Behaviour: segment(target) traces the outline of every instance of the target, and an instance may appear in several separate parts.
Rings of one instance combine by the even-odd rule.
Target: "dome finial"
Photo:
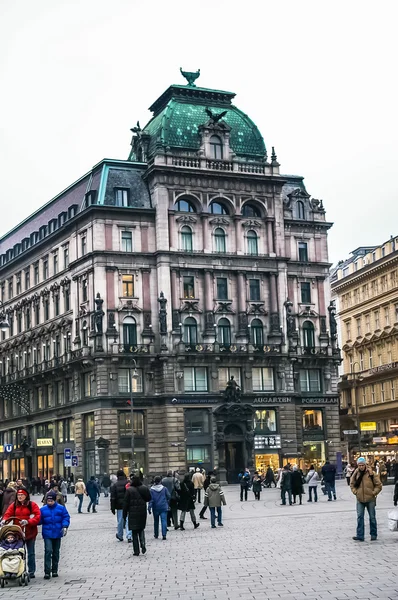
[[[272,162],[276,162],[277,160],[277,156],[275,152],[274,146],[272,146],[272,150],[271,159]]]
[[[184,72],[180,66],[180,71],[183,76],[187,81],[189,86],[194,87],[196,87],[195,83],[196,79],[200,76],[200,69],[199,69],[195,72]]]

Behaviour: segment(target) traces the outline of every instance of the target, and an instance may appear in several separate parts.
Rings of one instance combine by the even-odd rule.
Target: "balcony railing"
[[[329,348],[325,347],[307,346],[309,347],[303,347],[302,346],[301,351],[303,355],[322,355],[327,356],[328,354],[328,349]]]
[[[257,346],[245,343],[229,344],[216,343],[200,343],[184,344],[186,353],[217,353],[238,354],[256,352],[254,353],[269,354],[275,354],[280,353],[281,349],[279,345],[265,345]]]
[[[149,353],[150,351],[150,345],[148,344],[119,344],[119,353],[128,354],[142,354]]]

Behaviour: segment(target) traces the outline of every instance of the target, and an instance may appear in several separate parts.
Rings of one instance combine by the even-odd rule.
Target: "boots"
[[[184,522],[182,521],[180,521],[180,525],[179,526],[180,530],[185,530],[184,526]]]
[[[194,522],[194,529],[198,528],[200,524],[201,523]]]

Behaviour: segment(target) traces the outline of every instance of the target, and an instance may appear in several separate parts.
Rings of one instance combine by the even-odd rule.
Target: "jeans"
[[[364,520],[365,506],[368,512],[370,524],[370,533],[371,537],[377,537],[377,530],[376,513],[375,509],[376,505],[376,501],[372,501],[364,503],[357,501],[357,538],[364,539],[365,530],[364,525]]]
[[[326,491],[328,495],[328,499],[331,500],[332,500],[332,494],[333,492],[333,496],[336,500],[336,496],[335,483],[331,483],[325,482]]]
[[[254,496],[256,500],[260,500],[260,496],[261,492],[260,491],[256,492],[258,491],[254,492]]]
[[[195,525],[196,521],[195,511],[194,509],[190,509],[189,511],[192,523],[194,523]],[[180,516],[180,522],[183,523],[184,523],[186,514],[186,511],[181,511]]]
[[[134,554],[138,555],[140,552],[140,545],[142,550],[144,553],[146,549],[145,542],[145,535],[144,530],[140,530],[142,531],[134,531],[132,532],[132,536],[133,548]]]
[[[243,501],[243,494],[245,494],[245,501],[247,501],[248,491],[248,487],[246,486],[241,486],[240,489],[240,500]]]
[[[167,511],[157,512],[153,511],[154,527],[154,534],[155,538],[158,538],[159,534],[159,517],[160,517],[162,533],[162,537],[166,537],[167,529]]]
[[[299,499],[299,503],[302,504],[302,494],[298,494],[293,494],[293,503],[296,503],[296,499],[297,495],[298,495]]]
[[[195,489],[196,501],[199,503],[201,503],[201,489],[197,488],[199,489]]]
[[[310,486],[308,487],[309,495],[309,501],[312,501],[312,493],[314,493],[314,501],[317,502],[318,498],[317,490],[317,486]]]
[[[32,540],[26,540],[26,546],[28,561],[28,570],[29,574],[34,574],[36,570],[35,555],[35,539],[30,539]]]
[[[44,568],[45,574],[58,573],[58,567],[60,552],[61,538],[45,538],[44,541],[45,552],[44,563]]]
[[[288,494],[288,498],[290,506],[292,503],[292,493],[290,489],[281,489],[281,496],[282,504],[286,505],[286,493]]]
[[[347,485],[350,486],[350,483],[351,477],[349,476],[346,477]]]
[[[211,525],[212,527],[215,526],[215,515],[216,507],[209,507],[211,520]],[[221,525],[222,523],[222,507],[220,506],[221,507],[217,507],[217,517],[218,525]]]
[[[78,508],[78,512],[81,513],[82,511],[83,499],[84,495],[82,494],[77,494],[77,496],[79,500]]]
[[[123,539],[123,510],[121,509],[117,509],[117,534],[119,538]],[[128,517],[126,520],[126,538],[128,539],[132,539],[132,533],[128,528]]]
[[[87,510],[87,512],[90,512],[90,508],[92,507],[92,512],[96,512],[96,510],[97,498],[91,498],[90,496],[90,501]]]

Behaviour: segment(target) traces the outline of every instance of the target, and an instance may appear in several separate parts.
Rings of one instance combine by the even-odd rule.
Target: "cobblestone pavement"
[[[386,487],[378,499],[379,540],[370,543],[367,522],[365,543],[354,542],[356,516],[354,499],[344,481],[337,483],[338,501],[329,503],[323,494],[317,504],[307,503],[305,495],[303,505],[280,506],[279,490],[264,490],[258,503],[249,491],[249,501],[240,503],[238,486],[225,487],[227,503],[224,512],[224,528],[211,529],[209,520],[200,522],[200,527],[194,531],[191,522],[186,520],[186,531],[170,531],[166,541],[153,539],[152,516],[148,519],[146,556],[133,557],[132,544],[118,542],[115,537],[115,519],[109,510],[108,499],[101,498],[98,514],[77,514],[71,496],[68,504],[72,517],[70,530],[61,547],[60,578],[43,581],[43,544],[40,533],[36,545],[38,571],[28,588],[15,587],[0,591],[0,598],[31,600],[87,600],[91,599],[108,600],[136,599],[145,600],[234,600],[238,598],[262,600],[340,600],[354,598],[360,600],[398,600],[398,580],[396,574],[398,535],[387,529],[387,513],[392,505],[393,486]]]

